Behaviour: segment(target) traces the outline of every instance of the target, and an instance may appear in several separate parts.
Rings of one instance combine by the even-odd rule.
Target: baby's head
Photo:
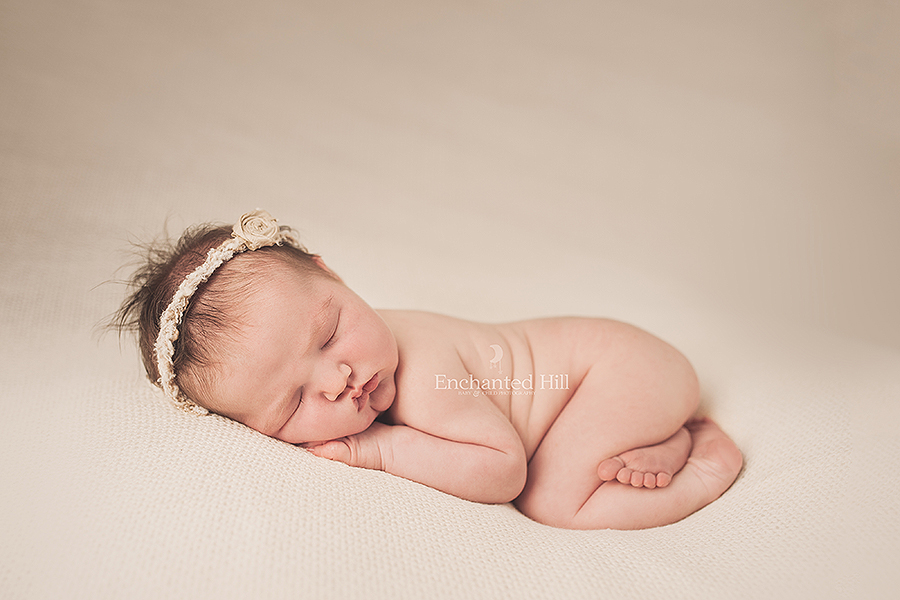
[[[206,225],[189,229],[174,246],[152,249],[144,266],[132,278],[132,291],[116,317],[118,327],[137,331],[143,363],[149,379],[158,384],[173,402],[192,413],[216,412],[246,424],[266,434],[294,443],[323,441],[361,432],[394,400],[393,374],[397,364],[396,342],[383,320],[336,276],[317,255],[307,252],[288,228],[278,226],[268,213],[258,211],[244,215],[234,228]]]

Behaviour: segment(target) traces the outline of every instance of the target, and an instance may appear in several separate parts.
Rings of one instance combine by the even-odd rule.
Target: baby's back
[[[490,402],[498,408],[515,429],[522,441],[529,459],[558,415],[572,396],[591,364],[590,359],[602,346],[605,330],[620,324],[600,319],[580,318],[549,318],[498,324],[477,323],[431,313],[411,311],[379,311],[394,333],[398,344],[400,363],[397,372],[397,396],[389,414],[394,422],[415,426],[415,416],[421,404],[449,393],[470,397],[472,403]]]

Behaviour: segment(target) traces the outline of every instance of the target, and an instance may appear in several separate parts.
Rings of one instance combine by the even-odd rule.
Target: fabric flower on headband
[[[240,219],[233,227],[233,236],[244,243],[249,251],[256,250],[262,247],[279,244],[284,240],[283,235],[276,221],[266,210],[256,210],[242,215]]]

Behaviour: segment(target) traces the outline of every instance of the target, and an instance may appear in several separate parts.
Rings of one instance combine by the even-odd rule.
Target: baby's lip
[[[377,373],[361,387],[349,387],[345,389],[351,399],[356,400],[364,394],[370,392],[376,388],[379,382]]]
[[[379,382],[378,376],[376,373],[361,389],[360,394],[352,399],[356,402],[358,412],[362,410],[368,405],[369,395],[377,386]]]
[[[378,386],[379,382],[379,376],[377,373],[362,387],[363,391],[367,392],[371,392]]]

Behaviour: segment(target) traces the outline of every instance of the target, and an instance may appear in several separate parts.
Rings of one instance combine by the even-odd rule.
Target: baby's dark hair
[[[216,360],[211,348],[223,346],[219,341],[231,340],[245,308],[244,300],[255,285],[264,280],[273,267],[281,266],[300,270],[307,273],[332,276],[317,263],[318,256],[310,253],[302,246],[285,243],[239,254],[222,264],[194,293],[183,315],[172,361],[178,385],[197,403],[195,384],[203,387],[208,381],[203,375]],[[175,243],[168,239],[142,246],[141,263],[129,281],[129,294],[111,320],[111,327],[121,332],[132,332],[136,334],[143,364],[149,380],[158,385],[159,375],[155,347],[159,333],[161,316],[172,300],[180,284],[206,260],[207,253],[232,237],[231,226],[205,224],[189,228]],[[194,381],[188,381],[187,373]]]

